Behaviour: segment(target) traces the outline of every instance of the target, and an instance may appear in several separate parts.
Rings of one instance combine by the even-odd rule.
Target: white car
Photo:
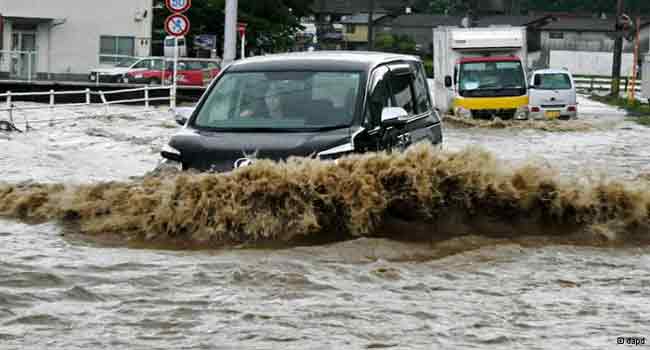
[[[543,70],[537,70],[532,73],[529,86],[529,106],[530,118],[535,119],[573,119],[577,118],[577,99],[575,86],[573,78],[570,72],[566,70],[556,69],[545,69]]]
[[[146,58],[123,58],[116,66],[109,68],[100,68],[92,69],[89,74],[89,81],[94,82],[117,83],[146,83],[145,79],[140,75],[135,74],[137,73],[144,73],[149,71],[156,70],[161,72],[157,74],[157,81],[161,81],[164,62],[164,58],[154,58],[150,57]]]

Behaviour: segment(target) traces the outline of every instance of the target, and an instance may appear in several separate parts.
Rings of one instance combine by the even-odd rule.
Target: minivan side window
[[[400,75],[391,74],[391,90],[393,91],[395,103],[396,107],[401,107],[411,116],[415,114],[415,107],[413,91],[412,87],[413,79],[413,74],[398,74]]]
[[[371,128],[379,126],[381,121],[381,114],[384,108],[392,106],[390,89],[389,86],[389,69],[385,66],[383,66],[378,68],[374,71],[371,79],[371,83],[367,101],[367,105],[364,118],[364,124]]]
[[[431,111],[430,97],[428,94],[427,82],[425,74],[421,64],[414,64],[415,78],[414,85],[416,104],[416,113],[421,114],[426,113]]]

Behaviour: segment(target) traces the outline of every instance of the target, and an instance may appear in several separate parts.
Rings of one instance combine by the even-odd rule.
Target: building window
[[[346,26],[346,33],[349,34],[354,34],[356,30],[356,26],[354,25],[349,24],[347,25]]]
[[[100,63],[105,64],[115,64],[127,57],[134,56],[135,48],[135,37],[113,36],[100,36]]]
[[[564,33],[562,32],[550,32],[549,35],[550,38],[553,39],[564,39]]]

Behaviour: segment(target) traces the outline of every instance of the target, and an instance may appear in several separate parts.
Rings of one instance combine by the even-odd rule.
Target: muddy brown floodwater
[[[140,180],[158,161],[157,153],[175,128],[165,110],[136,113],[128,108],[115,108],[113,118],[93,118],[51,125],[34,123],[35,130],[21,134],[0,133],[0,198],[0,349],[347,349],[380,348],[409,349],[616,349],[619,336],[650,341],[650,249],[649,215],[650,130],[625,119],[620,112],[583,99],[581,121],[590,127],[574,131],[550,131],[546,128],[445,126],[445,153],[421,149],[411,155],[372,156],[335,164],[261,165],[227,177],[195,176]],[[211,249],[188,250],[181,242],[191,238]],[[182,222],[175,213],[196,214],[196,220]],[[362,181],[345,180],[350,173],[366,178]],[[33,114],[29,118],[45,120],[51,116]],[[67,111],[82,116],[93,112]],[[302,243],[286,238],[307,238]],[[274,191],[259,191],[257,185]]]

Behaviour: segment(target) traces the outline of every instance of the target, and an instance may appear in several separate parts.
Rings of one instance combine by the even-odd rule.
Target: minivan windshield
[[[504,95],[516,95],[521,94],[521,90],[525,90],[526,86],[524,73],[521,63],[517,61],[489,61],[487,62],[470,62],[461,64],[459,74],[459,91],[462,96],[471,97],[489,96]]]
[[[275,71],[273,72],[239,72],[227,73],[220,78],[202,106],[193,124],[199,128],[227,130],[256,130],[265,129],[295,131],[305,131],[311,129],[338,128],[347,127],[352,123],[359,93],[361,89],[361,72]]]
[[[535,75],[534,84],[536,89],[551,90],[568,90],[572,89],[571,80],[568,74],[560,73],[541,73]]]

